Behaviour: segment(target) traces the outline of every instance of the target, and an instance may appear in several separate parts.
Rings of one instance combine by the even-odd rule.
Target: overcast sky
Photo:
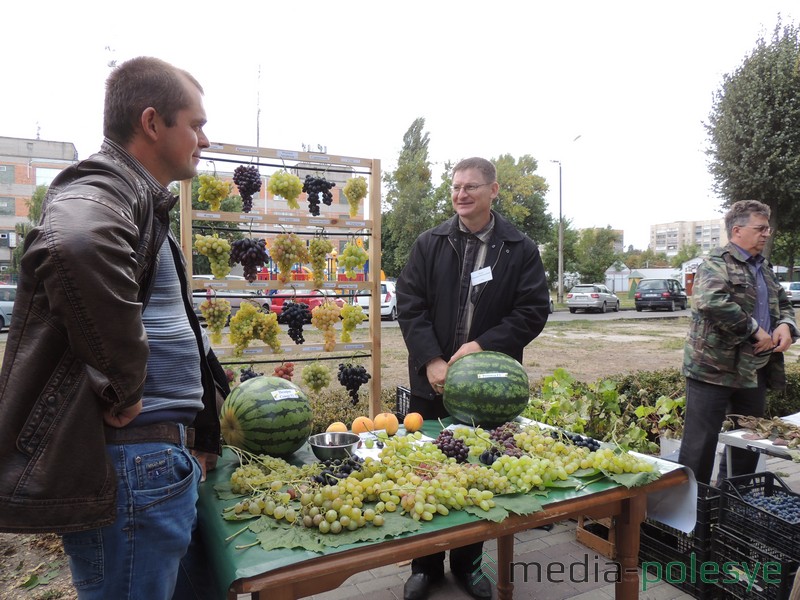
[[[558,159],[562,165],[562,212],[577,227],[608,226],[625,231],[624,246],[647,248],[650,223],[721,217],[707,167],[705,123],[724,74],[735,71],[763,33],[769,39],[780,14],[784,23],[797,22],[800,12],[796,0],[654,1],[411,0],[395,1],[209,1],[65,2],[44,1],[4,5],[0,53],[3,58],[0,135],[74,142],[82,159],[96,150],[102,139],[102,102],[108,63],[142,55],[158,56],[192,72],[204,86],[209,138],[217,142],[254,145],[259,135],[260,146],[299,151],[303,144],[324,145],[333,154],[381,159],[383,171],[394,169],[404,133],[417,117],[425,118],[436,182],[444,163],[469,156],[531,155],[540,162],[539,171],[551,186],[547,197],[553,217],[559,212]]]

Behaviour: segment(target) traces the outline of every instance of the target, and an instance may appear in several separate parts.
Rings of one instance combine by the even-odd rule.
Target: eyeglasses
[[[765,225],[755,226],[746,225],[740,227],[744,227],[751,228],[757,230],[760,234],[764,234],[768,235],[772,233],[772,228],[769,226]]]
[[[484,183],[482,184],[469,184],[461,186],[459,185],[455,185],[451,186],[451,190],[453,194],[459,194],[463,189],[467,194],[471,194],[481,187],[491,185],[491,183]]]

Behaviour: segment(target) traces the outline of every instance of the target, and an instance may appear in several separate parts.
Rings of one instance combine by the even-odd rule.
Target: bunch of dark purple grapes
[[[307,303],[299,302],[289,301],[284,304],[284,306],[278,317],[278,323],[288,325],[288,336],[297,344],[304,344],[303,326],[311,323],[312,314]]]
[[[256,239],[247,237],[231,243],[230,264],[232,266],[236,263],[240,263],[243,267],[243,273],[248,282],[252,282],[256,280],[259,267],[264,267],[269,260],[269,255],[266,248],[266,240],[262,238]]]
[[[345,387],[352,400],[353,405],[358,405],[358,392],[362,384],[366,384],[369,380],[371,376],[362,365],[347,363],[339,363],[338,378],[339,383]]]
[[[234,170],[233,181],[236,185],[243,202],[243,212],[249,213],[253,205],[253,196],[259,192],[261,188],[261,177],[257,167],[250,165],[240,165]]]
[[[499,456],[503,454],[516,457],[522,456],[523,452],[516,444],[513,436],[521,430],[519,423],[513,422],[507,422],[502,425],[497,427],[489,432],[490,439],[494,442],[494,445],[482,453],[479,457],[479,461],[484,464],[491,465]]]
[[[451,458],[455,458],[458,463],[463,463],[467,462],[469,454],[469,449],[463,440],[459,438],[455,438],[452,430],[444,428],[433,442],[440,450],[444,455]]]
[[[259,376],[263,376],[263,373],[255,372],[251,366],[241,370],[240,377],[239,376],[240,384],[248,380]]]
[[[321,177],[314,177],[310,175],[306,175],[303,185],[302,191],[306,193],[309,206],[309,211],[314,217],[320,214],[319,204],[320,206],[320,194],[323,202],[326,206],[331,206],[333,199],[332,193],[330,192],[331,188],[335,186],[335,182],[330,182]]]
[[[600,448],[601,445],[599,441],[591,437],[565,431],[555,429],[551,431],[550,435],[555,439],[574,444],[575,446],[588,448],[592,452]]]

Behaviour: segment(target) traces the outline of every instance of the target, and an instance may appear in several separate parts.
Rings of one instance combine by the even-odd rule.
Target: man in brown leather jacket
[[[155,58],[136,58],[114,69],[107,82],[104,118],[104,141],[100,152],[60,173],[45,199],[41,223],[26,237],[14,314],[0,376],[0,532],[61,532],[80,598],[170,598],[196,516],[197,487],[204,459],[220,453],[220,442],[214,383],[201,330],[192,309],[181,249],[169,231],[168,213],[177,200],[166,188],[171,182],[194,177],[202,150],[208,146],[201,86],[190,74]]]

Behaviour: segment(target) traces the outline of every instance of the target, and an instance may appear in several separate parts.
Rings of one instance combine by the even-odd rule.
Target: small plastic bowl
[[[354,454],[360,440],[359,435],[347,432],[327,432],[313,435],[308,438],[308,442],[315,456],[321,461],[339,459],[345,459]]]

